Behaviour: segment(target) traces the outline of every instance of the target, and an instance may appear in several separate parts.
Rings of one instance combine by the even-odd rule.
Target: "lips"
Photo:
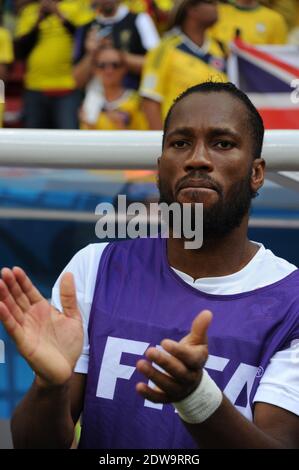
[[[185,181],[177,187],[177,193],[183,189],[189,188],[208,189],[218,192],[217,188],[210,182],[209,181],[197,180],[190,180],[192,179]]]

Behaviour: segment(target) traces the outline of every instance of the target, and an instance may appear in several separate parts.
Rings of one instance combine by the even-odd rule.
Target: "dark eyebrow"
[[[166,139],[170,138],[175,135],[180,135],[186,137],[193,137],[195,133],[193,129],[188,127],[179,127],[181,128],[177,128],[170,132],[166,134]]]
[[[220,127],[218,128],[211,128],[208,132],[209,136],[212,138],[223,136],[229,136],[234,139],[241,139],[241,135],[237,132],[231,129],[231,128]],[[174,136],[193,137],[196,133],[196,132],[193,128],[185,127],[178,127],[172,131],[167,134],[166,139],[168,139]]]
[[[209,131],[210,136],[213,137],[228,136],[229,136],[235,139],[240,139],[241,137],[241,135],[237,132],[229,128],[214,128]]]

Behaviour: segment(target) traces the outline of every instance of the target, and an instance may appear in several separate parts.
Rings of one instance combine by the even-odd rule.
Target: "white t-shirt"
[[[227,276],[203,278],[195,280],[187,274],[172,268],[186,283],[203,292],[216,295],[229,295],[247,292],[275,283],[292,273],[297,267],[283,259],[276,256],[261,244],[257,244],[259,249],[254,257],[242,270]],[[288,410],[299,415],[299,351],[295,346],[299,347],[299,339],[292,343],[290,348],[276,353],[272,358],[260,382],[254,401],[269,403]],[[88,370],[89,354],[88,324],[98,268],[102,254],[108,243],[98,243],[89,245],[77,253],[66,267],[63,272],[72,272],[75,280],[78,305],[82,314],[84,330],[84,343],[82,353],[75,367],[75,372],[87,374]],[[54,286],[52,293],[52,303],[58,310],[62,310],[59,295],[59,286],[60,276]]]

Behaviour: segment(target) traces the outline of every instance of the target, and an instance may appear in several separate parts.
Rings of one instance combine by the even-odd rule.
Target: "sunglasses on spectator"
[[[123,67],[123,63],[121,62],[100,62],[96,64],[96,67],[103,70],[109,68],[111,68],[115,70],[120,68]]]

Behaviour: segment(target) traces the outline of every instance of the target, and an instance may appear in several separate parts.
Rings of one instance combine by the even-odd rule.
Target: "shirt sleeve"
[[[146,55],[141,82],[141,84],[139,92],[142,97],[151,99],[157,102],[162,103],[164,99],[165,91],[164,92],[165,82],[165,77],[168,65],[168,60],[171,60],[170,55],[165,52],[167,52],[165,46],[162,44],[156,48],[152,50]]]
[[[30,8],[35,5],[27,5],[29,6],[23,8],[17,20],[15,32],[15,38],[19,38],[30,33],[36,24],[38,19],[38,10],[35,8]]]
[[[12,40],[9,31],[3,28],[0,28],[0,63],[3,64],[9,64],[13,62],[14,58]]]
[[[85,5],[78,3],[69,4],[65,3],[59,7],[61,12],[70,23],[77,27],[83,26],[93,20],[95,15],[91,8],[89,8]]]
[[[278,352],[274,355],[265,371],[253,401],[256,402],[262,402],[271,404],[287,410],[299,416],[299,339],[295,339],[291,343],[290,347],[284,350]]]
[[[141,13],[137,15],[136,26],[140,36],[142,44],[145,50],[149,50],[154,48],[159,45],[160,39],[159,34],[153,21],[149,14],[145,13]]]
[[[97,244],[92,244],[81,250],[75,255],[60,275],[55,284],[52,291],[52,299],[50,303],[60,311],[62,311],[59,290],[60,280],[63,273],[70,272],[73,274],[75,282],[78,306],[82,316],[84,335],[83,348],[74,370],[78,373],[87,374],[88,370],[89,356],[89,346],[88,327],[90,314],[94,291],[98,268],[102,254],[108,243],[101,243]]]

